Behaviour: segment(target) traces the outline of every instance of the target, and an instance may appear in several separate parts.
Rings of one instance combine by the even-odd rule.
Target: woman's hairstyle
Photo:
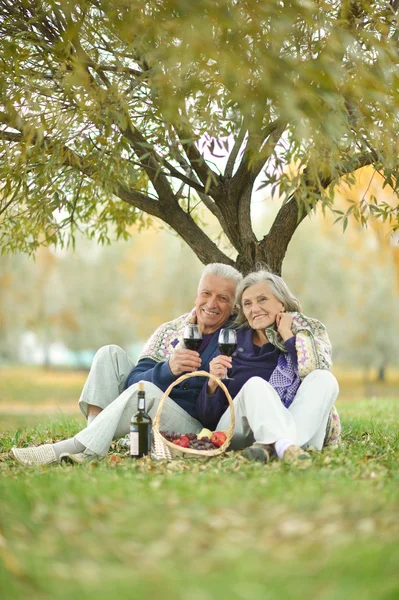
[[[221,263],[210,263],[203,269],[199,283],[198,288],[199,289],[202,281],[205,276],[209,275],[213,275],[224,279],[228,279],[234,281],[237,285],[241,282],[243,277],[241,273],[232,266]]]
[[[236,296],[236,303],[240,309],[234,324],[238,327],[248,326],[247,320],[243,312],[242,305],[242,298],[244,291],[254,284],[265,282],[269,287],[272,294],[284,305],[285,311],[301,311],[301,307],[299,302],[289,289],[287,285],[281,277],[265,270],[261,270],[248,274],[237,287]]]

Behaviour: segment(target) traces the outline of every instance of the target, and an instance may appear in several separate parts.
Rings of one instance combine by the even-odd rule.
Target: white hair
[[[242,281],[243,277],[241,273],[236,269],[229,265],[221,263],[210,263],[203,269],[200,280],[198,285],[198,289],[200,288],[203,278],[208,275],[213,275],[224,279],[231,280],[237,285]]]

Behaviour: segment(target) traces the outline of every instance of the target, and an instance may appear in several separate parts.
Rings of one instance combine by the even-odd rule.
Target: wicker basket
[[[225,385],[220,379],[205,371],[197,371],[192,373],[184,374],[171,384],[164,393],[159,403],[157,411],[153,421],[153,439],[152,452],[155,458],[159,459],[171,459],[175,457],[198,458],[206,458],[216,456],[225,452],[229,445],[234,432],[235,424],[234,408],[232,399]],[[200,450],[180,447],[165,439],[160,432],[160,420],[163,406],[172,389],[178,384],[191,377],[197,377],[199,376],[208,377],[218,384],[224,392],[228,400],[231,413],[231,422],[229,428],[224,431],[227,437],[226,440],[222,446],[213,450]]]

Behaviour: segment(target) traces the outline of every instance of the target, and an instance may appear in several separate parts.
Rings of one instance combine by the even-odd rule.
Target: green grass
[[[159,463],[146,459],[137,462],[126,458],[117,463],[108,458],[102,462],[81,467],[41,467],[26,469],[14,463],[4,454],[0,467],[0,599],[5,600],[60,600],[74,597],[84,600],[118,598],[141,598],[169,600],[254,599],[379,599],[396,600],[399,596],[399,399],[378,399],[338,405],[345,432],[343,445],[338,449],[313,454],[312,468],[302,469],[276,462],[265,466],[247,463],[238,453],[206,462],[183,460]],[[13,420],[2,426],[1,449],[5,454],[12,446],[46,442],[72,435],[83,425],[77,411],[75,416],[41,417],[41,423],[27,421],[16,430]]]

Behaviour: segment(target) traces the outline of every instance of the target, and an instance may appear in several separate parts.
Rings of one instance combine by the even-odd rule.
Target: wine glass
[[[202,341],[202,334],[197,324],[187,324],[185,327],[183,336],[185,347],[190,350],[198,351]]]
[[[237,333],[235,329],[223,328],[220,331],[218,341],[218,346],[221,354],[227,356],[232,356],[236,349],[237,345]],[[228,377],[228,371],[223,379],[233,379]]]

